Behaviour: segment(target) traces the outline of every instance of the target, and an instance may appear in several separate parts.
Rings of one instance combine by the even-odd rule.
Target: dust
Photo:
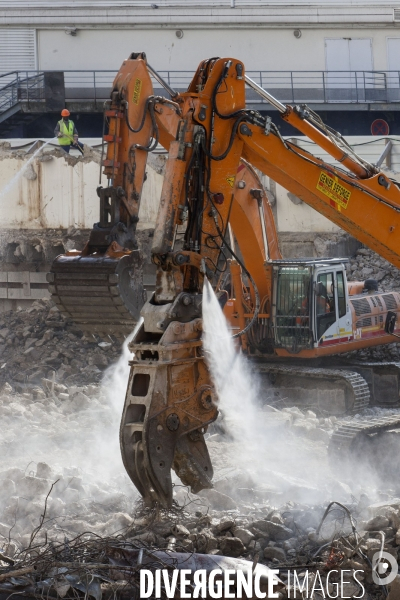
[[[107,399],[107,403],[110,407],[113,418],[109,425],[110,427],[108,437],[105,445],[103,439],[99,439],[98,448],[103,448],[104,460],[107,468],[111,475],[117,471],[122,473],[136,495],[136,490],[126,474],[123,466],[119,442],[119,432],[120,422],[123,410],[130,370],[129,360],[132,360],[133,356],[129,349],[129,344],[139,330],[144,319],[141,316],[132,333],[125,340],[122,346],[121,354],[117,362],[109,367],[105,373],[102,383],[102,388],[106,395]]]
[[[55,539],[76,535],[88,530],[113,535],[130,526],[139,495],[126,473],[122,463],[119,445],[119,428],[129,373],[129,360],[131,356],[128,345],[135,331],[125,340],[119,360],[106,371],[101,385],[69,386],[67,393],[57,391],[65,386],[55,386],[55,390],[34,399],[30,393],[13,393],[7,383],[0,396],[0,411],[2,422],[2,434],[0,441],[2,460],[0,471],[0,539],[10,537],[19,548],[27,545],[32,528],[36,527],[43,513],[46,495],[51,491],[46,503],[46,513],[41,533]]]
[[[218,438],[219,454],[217,458],[217,478],[219,469],[233,466],[252,478],[254,487],[281,495],[282,499],[309,502],[324,502],[333,496],[343,501],[349,500],[353,493],[361,493],[363,487],[367,487],[370,495],[375,483],[365,479],[350,488],[348,484],[339,480],[329,467],[327,447],[327,439],[312,439],[295,435],[293,425],[293,418],[297,414],[291,410],[279,411],[268,405],[269,390],[261,384],[242,353],[238,352],[225,318],[210,284],[206,281],[203,293],[204,350],[214,384],[217,390],[222,418],[221,427],[229,434],[225,437],[224,452],[221,452],[221,440]],[[213,456],[213,435],[208,441]]]

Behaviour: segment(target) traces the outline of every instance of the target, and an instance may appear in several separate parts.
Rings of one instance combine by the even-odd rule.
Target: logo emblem
[[[133,96],[132,100],[134,104],[138,105],[141,93],[142,85],[142,80],[141,80],[137,78],[135,81],[134,87]]]
[[[398,573],[398,565],[396,559],[390,554],[386,552],[377,552],[373,555],[372,562],[372,578],[375,584],[383,586],[392,583],[395,579]]]

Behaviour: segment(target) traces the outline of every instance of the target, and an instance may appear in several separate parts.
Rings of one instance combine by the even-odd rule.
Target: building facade
[[[101,110],[114,76],[122,61],[132,52],[145,51],[150,64],[178,89],[185,89],[200,60],[212,56],[230,56],[242,59],[249,75],[284,102],[309,104],[332,126],[349,135],[400,134],[400,2],[362,0],[335,1],[267,0],[116,0],[112,3],[102,0],[0,0],[0,72],[18,71],[21,83],[31,79],[34,73],[63,73],[63,97],[42,111],[37,106],[35,115],[21,123],[14,117],[15,126],[3,136],[50,136],[55,114],[62,103],[71,109],[78,123],[81,135],[100,136],[102,123]],[[249,96],[249,102],[262,112],[274,113],[269,106]],[[13,74],[0,77],[0,112],[2,101],[2,84],[11,85]],[[282,124],[282,134],[293,133]]]

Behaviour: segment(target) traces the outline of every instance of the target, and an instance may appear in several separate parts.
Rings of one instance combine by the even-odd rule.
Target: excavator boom
[[[346,304],[344,266],[338,261],[317,267],[311,263],[286,265],[281,256],[271,207],[254,166],[399,268],[400,250],[396,232],[400,229],[400,184],[356,155],[340,135],[324,125],[318,116],[305,106],[284,106],[246,76],[243,62],[232,58],[202,60],[186,93],[175,93],[146,62],[145,54],[133,54],[123,64],[115,80],[106,116],[110,124],[104,139],[108,144],[104,168],[109,187],[99,189],[102,216],[82,254],[60,257],[53,268],[54,294],[61,309],[76,318],[83,311],[82,325],[89,317],[74,295],[83,287],[75,286],[71,295],[60,283],[61,264],[79,263],[75,283],[84,261],[103,277],[101,264],[111,260],[131,260],[136,251],[135,232],[148,152],[159,143],[169,152],[151,252],[157,269],[155,293],[142,307],[143,321],[129,346],[134,354],[120,431],[122,457],[128,473],[146,502],[170,507],[173,499],[171,468],[194,492],[212,486],[212,466],[204,439],[207,428],[218,416],[217,399],[202,349],[202,298],[204,278],[210,280],[243,352],[277,356],[274,316],[277,312],[277,289],[285,273],[289,306],[298,301],[294,286],[306,293],[297,316],[281,316],[283,335],[299,339],[299,331],[303,336],[303,346],[292,347],[292,356],[308,358],[319,354],[332,354],[361,346],[350,334],[339,350],[337,344],[319,349],[314,320],[318,320],[317,300],[330,276],[331,303],[344,299],[341,318],[349,322],[357,309],[356,300]],[[246,83],[276,107],[284,119],[332,155],[341,166],[332,166],[283,138],[270,118],[246,109]],[[370,397],[367,383],[356,373],[334,371],[335,378],[345,380],[346,389],[363,391],[353,406],[363,407]],[[128,290],[117,300],[128,313],[129,278],[135,279],[131,266],[123,288],[119,270],[107,275],[111,297],[118,297],[118,291]],[[380,337],[363,345],[391,341],[397,312],[391,315],[392,330],[378,326]],[[171,95],[171,100],[154,96],[150,76],[155,77]],[[118,309],[113,308],[108,327],[118,326]],[[131,324],[138,315],[130,310],[132,321],[126,320],[125,325]],[[328,327],[332,316],[323,316]],[[322,303],[329,311],[327,298]]]
[[[352,175],[325,163],[289,141],[284,141],[275,135],[269,135],[267,140],[261,129],[247,123],[244,130],[239,129],[239,136],[244,143],[243,157],[303,201],[400,269],[400,260],[399,245],[395,233],[400,228],[400,191],[398,183],[382,173],[376,173],[367,179],[360,180]]]
[[[152,248],[152,256],[157,268],[156,292],[142,310],[144,322],[130,345],[134,357],[121,426],[121,446],[124,463],[131,478],[146,501],[171,506],[173,499],[171,469],[195,492],[212,485],[212,467],[204,439],[206,427],[218,417],[217,399],[201,350],[201,309],[203,281],[206,276],[220,292],[220,300],[244,351],[248,352],[254,343],[254,324],[270,339],[275,265],[281,260],[272,212],[253,165],[396,265],[400,265],[400,254],[393,233],[399,220],[400,194],[398,184],[352,153],[328,131],[304,108],[282,107],[281,116],[333,155],[347,170],[329,165],[282,138],[277,128],[264,117],[245,108],[245,65],[233,59],[213,59],[201,63],[186,93],[174,97],[181,110],[175,139],[168,145],[169,154]],[[337,370],[335,376],[354,392],[353,407],[358,406],[357,393],[363,389],[363,404],[369,396],[368,387],[359,374]],[[230,295],[222,284],[222,271],[230,264]],[[239,244],[239,256],[235,251],[235,242]],[[177,244],[178,234],[184,241]],[[247,281],[245,286],[242,280],[242,272]]]
[[[140,316],[140,311],[146,299],[143,283],[143,258],[139,251],[135,235],[148,155],[157,145],[159,141],[166,147],[174,140],[179,122],[179,106],[172,101],[154,96],[152,81],[144,53],[133,53],[122,65],[114,81],[109,100],[105,106],[103,145],[107,145],[106,157],[102,156],[102,164],[108,185],[97,187],[100,207],[100,221],[94,225],[87,243],[82,252],[70,251],[56,258],[47,277],[52,298],[62,313],[81,327],[85,332],[102,336],[111,335],[123,339],[131,332]]]

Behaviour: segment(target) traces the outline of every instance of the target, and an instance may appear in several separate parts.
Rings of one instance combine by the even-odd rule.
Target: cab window
[[[317,327],[317,336],[320,340],[330,326],[334,324],[336,320],[336,312],[334,288],[334,273],[322,273],[318,275],[316,289],[315,303]]]
[[[344,285],[344,277],[342,272],[338,272],[336,275],[337,281],[337,290],[338,304],[338,308],[339,318],[346,315],[346,301]]]
[[[332,312],[335,312],[334,278],[333,273],[323,273],[318,276],[318,285],[319,283],[318,290],[319,289],[316,301],[317,314],[324,314]]]

